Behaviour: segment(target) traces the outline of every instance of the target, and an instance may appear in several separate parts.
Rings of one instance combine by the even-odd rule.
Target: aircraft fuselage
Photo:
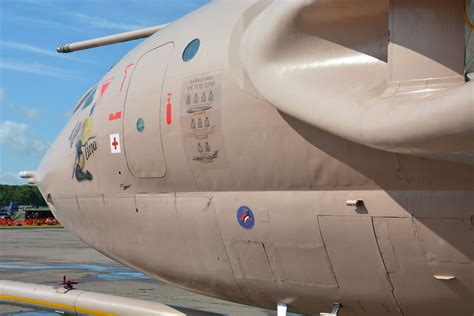
[[[193,291],[245,304],[273,308],[280,302],[288,304],[290,310],[313,314],[330,310],[334,301],[343,303],[342,315],[448,315],[454,310],[457,315],[469,315],[474,309],[473,165],[426,159],[368,148],[332,135],[282,113],[255,92],[239,62],[238,43],[250,20],[267,6],[251,1],[236,1],[229,4],[213,3],[163,29],[130,52],[101,79],[89,105],[80,106],[45,156],[38,172],[40,188],[60,222],[89,245],[107,256],[156,278]],[[184,55],[187,45],[199,39],[198,51],[187,61]],[[363,200],[362,206],[347,206],[349,200]],[[225,4],[226,15],[220,14]],[[204,19],[213,23],[199,23]]]

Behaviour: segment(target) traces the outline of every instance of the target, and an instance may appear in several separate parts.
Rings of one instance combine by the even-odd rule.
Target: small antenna
[[[63,276],[63,281],[58,282],[58,284],[63,285],[64,289],[69,290],[75,289],[74,286],[75,285],[79,283],[80,282],[69,280],[66,277],[66,275]]]

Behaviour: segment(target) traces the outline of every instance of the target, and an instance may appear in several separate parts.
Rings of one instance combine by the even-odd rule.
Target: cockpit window
[[[81,98],[76,105],[74,109],[73,114],[76,113],[79,108],[85,109],[83,108],[85,108],[92,103],[97,87],[98,86],[93,86],[95,87],[91,87]]]
[[[84,109],[88,107],[92,102],[94,98],[97,88],[97,86],[95,86],[90,92],[83,102],[81,106],[82,109]]]

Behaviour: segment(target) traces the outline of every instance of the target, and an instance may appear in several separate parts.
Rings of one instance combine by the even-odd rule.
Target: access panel
[[[319,216],[318,221],[331,264],[341,291],[344,308],[354,315],[401,315],[397,304],[392,292],[392,288],[388,278],[384,264],[379,251],[373,228],[371,217],[331,216]]]
[[[166,167],[162,145],[160,126],[161,122],[160,113],[162,89],[168,63],[174,47],[174,43],[169,43],[152,50],[143,55],[134,67],[133,74],[128,87],[124,110],[123,132],[124,136],[123,141],[128,167],[131,173],[138,178],[156,178],[163,177],[166,172]]]

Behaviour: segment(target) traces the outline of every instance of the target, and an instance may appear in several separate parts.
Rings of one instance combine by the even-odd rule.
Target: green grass
[[[4,226],[0,225],[0,229],[30,229],[47,228],[63,228],[63,226],[61,225],[50,225],[32,226]]]

